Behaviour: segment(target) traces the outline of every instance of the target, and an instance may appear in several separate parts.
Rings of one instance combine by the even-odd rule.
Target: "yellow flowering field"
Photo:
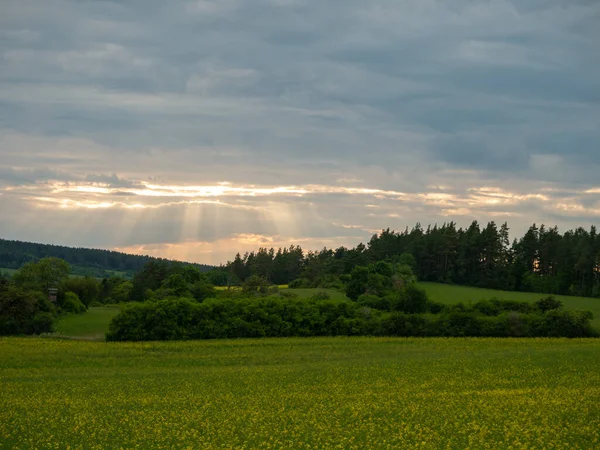
[[[441,339],[351,338],[280,339],[139,343],[110,343],[27,338],[0,338],[0,449],[206,448],[285,448],[302,449],[333,448],[356,449],[378,448],[467,449],[583,449],[600,448],[600,339]]]

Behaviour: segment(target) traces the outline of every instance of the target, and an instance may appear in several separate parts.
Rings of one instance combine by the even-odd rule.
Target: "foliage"
[[[311,299],[315,301],[330,300],[330,296],[328,292],[326,291],[321,290],[316,292],[315,293],[311,298]]]
[[[33,291],[13,286],[8,286],[0,291],[0,335],[38,334],[53,331],[54,319],[54,308],[43,295]]]
[[[210,282],[210,277],[208,281],[203,279],[199,280],[190,286],[189,290],[191,295],[196,301],[201,302],[209,298],[214,298],[217,296],[217,292],[214,287]]]
[[[206,275],[209,284],[216,286],[228,286],[232,284],[236,285],[239,284],[239,280],[233,277],[226,268],[217,268],[207,272]]]
[[[6,289],[8,286],[10,282],[9,277],[4,274],[5,273],[0,273],[0,290]]]
[[[383,261],[379,261],[367,266],[358,266],[353,269],[345,286],[346,295],[353,300],[357,300],[362,294],[376,295],[382,297],[399,292],[399,291],[415,284],[416,280],[409,266],[398,264],[393,264]]]
[[[157,340],[247,337],[304,336],[369,334],[370,322],[358,314],[359,305],[346,301],[323,301],[274,297],[256,297],[237,299],[213,299],[200,303],[180,299],[128,305],[111,322],[107,340]]]
[[[140,341],[260,337],[360,335],[397,336],[554,336],[577,337],[596,335],[589,322],[592,316],[589,312],[554,310],[542,313],[527,303],[493,301],[488,303],[497,309],[487,309],[481,304],[473,306],[460,304],[446,307],[438,314],[425,313],[429,305],[418,288],[403,292],[402,303],[391,312],[378,309],[386,299],[364,293],[357,302],[342,300],[285,298],[279,296],[265,297],[210,299],[201,303],[182,298],[127,305],[112,321],[106,337],[110,341]]]
[[[458,228],[454,222],[430,226],[425,229],[418,222],[411,231],[397,232],[386,229],[373,236],[365,246],[362,242],[353,249],[342,247],[334,250],[325,248],[321,251],[304,253],[300,247],[280,250],[262,248],[258,251],[239,255],[224,268],[242,281],[252,275],[262,276],[277,284],[288,284],[295,288],[333,287],[360,266],[366,267],[381,261],[409,267],[421,281],[449,283],[497,289],[600,297],[600,237],[593,225],[589,231],[579,228],[560,234],[556,227],[550,228],[533,224],[521,238],[510,242],[508,223],[499,226],[494,222],[489,222],[485,227],[474,221],[466,228]],[[352,292],[352,298],[356,299],[362,292]]]
[[[270,284],[266,278],[256,275],[252,275],[246,279],[246,280],[243,284],[242,289],[244,294],[249,295],[263,294],[267,294]]]
[[[428,298],[425,290],[419,287],[415,284],[409,284],[401,288],[400,295],[401,303],[397,309],[410,314],[423,313],[427,311]]]
[[[384,311],[389,311],[393,308],[391,305],[393,301],[391,302],[389,297],[382,297],[372,294],[361,294],[357,299],[357,303],[363,306],[376,309]]]
[[[535,307],[539,309],[539,310],[543,312],[547,312],[552,310],[559,309],[563,306],[561,301],[552,296],[548,296],[541,299],[535,302]]]
[[[81,248],[72,248],[68,247],[0,239],[0,267],[19,269],[26,264],[48,257],[58,258],[66,261],[73,269],[73,273],[104,278],[110,277],[115,272],[120,272],[124,274],[132,274],[140,270],[148,261],[160,261],[160,259],[147,256],[133,255],[112,251]],[[202,271],[208,271],[213,267],[197,264],[188,264]]]
[[[111,290],[110,296],[106,299],[108,303],[122,303],[128,301],[133,290],[133,283],[128,280],[122,279],[115,283]]]
[[[131,287],[125,286],[129,289],[128,296],[129,301],[143,301],[155,299],[164,299],[172,297],[179,297],[194,298],[199,301],[215,296],[216,292],[210,281],[211,277],[207,273],[202,273],[195,267],[161,261],[149,261],[141,271],[135,274]]]
[[[94,302],[97,301],[100,291],[100,286],[97,280],[91,277],[72,277],[61,281],[60,290],[64,292],[72,292],[76,294],[84,305],[89,306]]]
[[[313,280],[304,277],[295,279],[288,284],[288,288],[295,288],[308,289],[312,288],[335,289],[342,289],[344,286],[343,282],[337,275],[328,274]]]
[[[47,293],[49,288],[58,288],[61,284],[67,280],[70,272],[70,266],[66,261],[52,257],[44,258],[37,262],[26,263],[19,271],[14,274],[13,280],[16,285],[23,288]]]
[[[87,309],[86,305],[81,302],[77,294],[70,292],[66,292],[63,299],[60,303],[60,307],[66,312],[79,314],[84,313]]]

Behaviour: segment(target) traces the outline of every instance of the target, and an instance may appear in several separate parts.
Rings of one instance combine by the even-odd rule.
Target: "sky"
[[[560,231],[600,223],[600,3],[596,0],[439,0],[168,0],[0,0],[0,237],[80,247],[104,248],[212,264],[227,262],[238,252],[294,244],[308,250],[367,242],[376,231],[454,221],[466,227],[474,220],[508,222],[514,238],[534,222],[559,226]]]

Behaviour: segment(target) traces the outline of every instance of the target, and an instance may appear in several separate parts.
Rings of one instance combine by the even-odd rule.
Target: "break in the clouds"
[[[212,263],[227,261],[238,251],[297,243],[308,249],[359,243],[381,228],[401,229],[416,222],[507,220],[517,233],[534,221],[568,228],[600,221],[600,3],[593,1],[358,1],[258,0],[132,1],[3,0],[0,16],[0,237],[74,245],[112,248]]]

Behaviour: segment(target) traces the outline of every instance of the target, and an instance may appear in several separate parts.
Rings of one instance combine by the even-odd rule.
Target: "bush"
[[[552,310],[544,314],[535,309],[533,313],[505,311],[496,316],[486,315],[479,311],[461,304],[443,310],[441,314],[409,313],[402,311],[387,312],[373,307],[389,300],[376,296],[363,294],[357,302],[342,300],[285,298],[281,296],[242,298],[209,299],[202,303],[189,299],[175,298],[150,302],[126,305],[112,321],[106,339],[113,341],[169,340],[256,337],[363,335],[394,336],[559,336],[575,337],[596,335],[589,322],[593,316],[589,312]]]
[[[425,290],[414,284],[409,284],[403,288],[401,292],[402,306],[403,311],[410,314],[423,313],[427,311],[428,298]]]
[[[265,278],[254,275],[246,279],[242,287],[242,291],[247,295],[255,295],[260,294],[264,295],[267,294],[270,283]]]
[[[318,278],[311,280],[307,278],[299,278],[294,280],[288,284],[288,287],[294,289],[307,289],[312,288],[335,289],[340,289],[340,290],[344,288],[344,284],[339,277],[330,274],[323,277]]]
[[[535,303],[535,307],[544,313],[552,310],[559,309],[563,306],[561,301],[556,299],[552,295],[538,300]]]
[[[390,299],[388,297],[384,298],[376,295],[370,294],[363,294],[358,297],[357,302],[360,305],[380,310],[385,311],[390,311],[391,307]]]
[[[201,304],[183,299],[164,300],[155,302],[128,305],[111,321],[107,340],[143,340],[200,339],[269,336],[322,336],[344,334],[360,334],[374,332],[380,311],[372,310],[367,315],[358,304],[343,300],[288,299],[277,296],[236,299],[211,299]]]
[[[190,289],[191,294],[196,301],[201,302],[209,298],[216,298],[217,293],[213,285],[200,280],[193,284]],[[154,296],[147,295],[148,299],[149,298]]]
[[[305,288],[310,283],[307,279],[303,278],[299,278],[292,281],[288,284],[288,288],[294,289]]]
[[[70,292],[66,292],[64,298],[60,306],[64,311],[72,313],[84,313],[87,309],[86,307],[80,300],[76,293]]]
[[[324,300],[329,300],[330,298],[330,296],[328,292],[324,291],[320,291],[318,292],[317,292],[311,296],[311,299],[315,301]]]
[[[507,300],[494,298],[492,299],[479,301],[473,305],[472,309],[488,316],[497,316],[504,312],[511,312],[509,311],[524,313],[531,313],[535,311],[535,306],[528,303],[514,300]]]
[[[46,332],[51,331],[54,323],[53,306],[42,294],[34,291],[29,291],[16,287],[10,286],[0,291],[0,335],[38,334],[42,332]]]
[[[443,336],[482,336],[482,324],[478,315],[473,313],[458,311],[453,311],[447,314],[443,314],[439,319],[437,325],[438,333]]]
[[[64,292],[72,292],[78,295],[81,302],[87,306],[96,301],[98,298],[100,288],[100,284],[95,278],[89,277],[85,277],[83,278],[68,278],[61,283],[60,290]]]
[[[431,319],[423,315],[408,314],[400,312],[396,312],[391,314],[383,321],[382,328],[383,334],[393,336],[416,337],[424,337],[430,335],[429,330],[431,328],[430,323]]]
[[[544,319],[541,331],[545,336],[554,337],[580,337],[593,336],[597,334],[590,324],[590,322],[593,318],[593,313],[589,311],[568,311],[553,309],[544,314]]]
[[[54,317],[51,313],[47,312],[40,312],[34,316],[31,327],[31,330],[33,334],[51,333],[54,332]]]
[[[426,304],[426,311],[433,314],[439,314],[444,310],[446,305],[442,303],[437,302],[430,300],[428,300]]]

